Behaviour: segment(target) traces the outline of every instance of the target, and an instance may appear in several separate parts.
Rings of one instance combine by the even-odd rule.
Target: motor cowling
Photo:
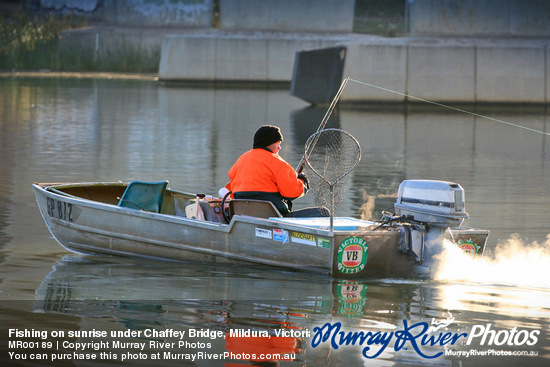
[[[399,187],[397,200],[394,206],[396,215],[403,216],[416,221],[439,227],[457,227],[461,225],[464,219],[469,217],[465,210],[465,197],[463,188],[458,184],[452,182],[433,180],[404,180]]]

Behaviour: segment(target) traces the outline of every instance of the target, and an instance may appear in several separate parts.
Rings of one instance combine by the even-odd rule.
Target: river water
[[[306,139],[315,131],[325,113],[325,108],[312,108],[283,90],[199,89],[163,87],[153,80],[7,76],[0,78],[0,308],[3,365],[51,365],[54,357],[62,360],[55,365],[164,364],[218,366],[254,365],[311,366],[485,366],[548,365],[550,361],[550,157],[550,137],[532,130],[550,131],[546,108],[535,106],[463,107],[491,119],[438,107],[361,105],[340,107],[328,124],[355,135],[362,148],[362,158],[336,214],[376,219],[394,203],[398,186],[403,179],[422,178],[459,182],[466,191],[467,226],[492,230],[484,258],[477,261],[449,250],[439,259],[440,271],[424,279],[374,279],[352,282],[306,273],[254,266],[225,267],[81,256],[67,252],[51,237],[37,209],[31,184],[35,182],[169,180],[172,188],[188,192],[216,193],[227,181],[227,171],[236,158],[251,146],[253,133],[260,124],[271,123],[281,126],[285,140],[280,154],[295,167],[301,157]],[[372,332],[364,343],[342,345],[320,338],[324,325],[339,327],[347,335]],[[295,207],[312,205],[311,196],[296,200]],[[421,329],[430,325],[432,339],[422,339]],[[244,335],[229,335],[229,330],[239,329]],[[258,333],[250,340],[246,333]]]

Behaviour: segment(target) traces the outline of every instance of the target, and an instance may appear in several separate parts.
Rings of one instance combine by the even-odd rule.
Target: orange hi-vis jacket
[[[228,189],[232,191],[234,195],[243,192],[270,193],[280,194],[283,198],[292,199],[298,198],[304,194],[304,182],[297,178],[297,174],[290,164],[277,154],[273,153],[267,149],[259,148],[254,148],[242,154],[230,169],[228,174],[230,181]]]

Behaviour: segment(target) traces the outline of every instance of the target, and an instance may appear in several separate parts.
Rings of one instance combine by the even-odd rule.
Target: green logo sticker
[[[363,270],[366,266],[368,247],[366,242],[363,238],[357,237],[347,237],[340,245],[338,252],[338,270],[343,273],[350,274],[354,274]]]
[[[457,242],[457,246],[466,253],[472,256],[474,256],[478,253],[479,249],[479,247],[472,238],[468,239],[469,240],[463,241],[462,239]]]
[[[331,248],[330,244],[330,240],[328,239],[318,237],[317,240],[317,246],[320,247],[329,249]]]

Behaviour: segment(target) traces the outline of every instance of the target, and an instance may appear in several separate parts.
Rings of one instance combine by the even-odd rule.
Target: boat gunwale
[[[178,223],[183,221],[202,226],[215,227],[228,226],[228,224],[208,221],[204,221],[170,214],[158,213],[132,209],[131,208],[121,207],[117,205],[88,199],[61,192],[58,190],[52,191],[50,186],[41,186],[41,184],[33,184],[34,187],[41,192],[47,193],[55,197],[62,197],[73,204],[83,205],[90,208],[94,208],[100,210],[105,210],[110,212],[114,212],[130,216],[145,217],[151,219],[159,219],[170,222]],[[61,187],[79,187],[82,185],[64,185]],[[122,182],[119,186],[125,186]]]
[[[116,205],[88,199],[69,194],[59,190],[59,188],[67,188],[93,186],[118,186],[125,187],[127,184],[121,182],[67,183],[60,184],[40,183],[34,183],[33,186],[37,189],[55,196],[63,198],[74,204],[83,205],[101,210],[105,210],[131,216],[143,217],[194,226],[195,227],[203,227],[206,229],[213,229],[230,233],[238,222],[242,223],[260,225],[275,228],[280,228],[297,232],[305,232],[321,236],[332,238],[338,235],[358,235],[370,232],[368,229],[348,230],[337,230],[331,231],[327,229],[284,221],[275,220],[244,215],[234,215],[229,224],[196,219],[171,214],[157,213],[120,207]],[[185,192],[171,189],[167,189],[168,191],[193,197],[195,195]],[[379,231],[380,235],[386,231]]]

